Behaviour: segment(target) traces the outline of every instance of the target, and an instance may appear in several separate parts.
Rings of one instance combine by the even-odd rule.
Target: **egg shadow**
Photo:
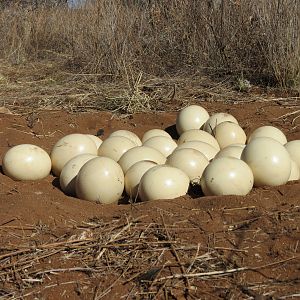
[[[192,199],[196,199],[204,196],[204,195],[201,188],[200,184],[192,184],[194,185],[190,185],[188,192],[188,194]]]
[[[0,169],[1,174],[5,175],[3,171],[2,165],[1,164]]]
[[[132,199],[131,197],[127,195],[125,191],[124,192],[118,202],[119,205],[133,205],[139,203],[143,202],[137,197],[136,199]]]
[[[125,195],[121,195],[123,196],[118,200],[118,204],[121,205],[126,205],[130,204],[130,199],[127,195],[123,194]]]
[[[176,140],[180,137],[179,136],[176,129],[176,125],[175,124],[170,126],[169,126],[166,128],[164,130],[171,135],[172,138]]]
[[[60,182],[58,177],[55,177],[52,181],[52,186],[60,190],[61,190],[60,186]]]

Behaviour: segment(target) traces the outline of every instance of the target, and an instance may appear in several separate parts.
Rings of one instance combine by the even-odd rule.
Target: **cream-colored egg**
[[[70,134],[62,138],[56,143],[52,149],[50,156],[52,163],[52,171],[54,175],[59,176],[62,169],[67,162],[71,159],[78,155],[83,154],[88,154],[97,155],[97,149],[94,141],[84,134]]]
[[[208,159],[200,152],[198,150],[185,148],[187,149],[180,149],[174,152],[167,158],[166,165],[171,165],[169,166],[175,167],[182,170],[190,179],[191,183],[199,183],[202,176],[204,170],[209,163]]]
[[[184,172],[179,169],[169,166],[164,165],[160,165],[150,169],[142,176],[139,187],[139,196],[142,201],[156,200],[163,199],[173,199],[182,196],[186,194],[188,190],[190,181],[188,176]]]
[[[102,140],[102,139],[94,135],[88,134],[86,134],[87,136],[93,140],[95,144],[97,149],[99,148],[103,141]]]
[[[122,195],[124,188],[124,175],[122,170],[118,163],[111,159],[106,157],[96,157],[85,163],[83,167],[80,170],[76,178],[76,194],[78,198],[85,200],[93,201],[98,202],[102,204],[109,204],[118,202]]]
[[[254,175],[254,184],[256,187],[263,186],[275,186],[279,185],[286,184],[290,176],[291,170],[291,160],[289,154],[283,145],[277,141],[272,138],[264,137],[254,138],[249,144],[247,144],[242,153],[241,158],[243,160],[248,164],[252,171]]]
[[[165,131],[161,129],[151,129],[147,131],[146,131],[143,136],[142,141],[143,144],[149,139],[156,136],[162,136],[167,137],[171,139],[172,139],[171,135]]]
[[[66,163],[63,168],[60,174],[59,178],[60,182],[60,186],[62,190],[65,194],[75,196],[75,191],[76,175],[77,177],[79,171],[84,164],[90,160],[98,156],[90,154],[82,154],[73,158]]]
[[[245,145],[241,146],[236,144],[237,145],[230,145],[226,147],[219,151],[215,157],[215,159],[217,158],[226,157],[230,157],[240,159]]]
[[[199,141],[207,143],[211,145],[218,150],[220,149],[219,145],[217,141],[212,135],[205,131],[197,129],[191,129],[193,130],[189,130],[183,133],[178,140],[178,145],[191,141]]]
[[[290,155],[291,159],[295,161],[300,169],[300,140],[294,140],[289,142],[284,145],[286,149]]]
[[[142,144],[142,143],[139,137],[134,133],[130,131],[126,130],[119,130],[112,132],[109,137],[118,136],[122,136],[127,138],[133,141],[136,145],[137,146],[141,146]]]
[[[184,132],[193,129],[200,129],[203,125],[209,118],[209,115],[206,109],[198,105],[191,105],[183,109],[178,113],[176,121],[176,128],[179,135],[180,135]]]
[[[207,159],[209,160],[213,159],[218,152],[219,150],[215,148],[209,144],[204,142],[196,141],[188,141],[190,142],[186,142],[178,146],[174,151],[176,151],[180,149],[184,149],[189,148],[194,149],[199,151],[206,156]]]
[[[273,126],[263,126],[256,129],[248,136],[248,141],[246,142],[250,143],[252,139],[259,137],[267,137],[275,139],[283,145],[287,143],[287,139],[284,133],[279,129]]]
[[[131,166],[140,161],[147,160],[152,161],[158,164],[164,164],[166,160],[166,157],[159,151],[153,148],[145,146],[138,146],[140,147],[135,147],[129,150],[121,156],[120,160],[118,162],[120,165],[124,173],[125,174]]]
[[[214,114],[208,119],[204,125],[203,130],[208,132],[208,133],[212,134],[215,127],[221,123],[228,121],[231,122],[238,124],[238,122],[235,117],[230,114],[226,113],[217,113],[215,114]]]
[[[291,160],[291,173],[288,181],[290,181],[299,180],[300,178],[300,169],[297,164],[294,160]]]
[[[243,150],[246,146],[246,144],[245,144],[236,143],[229,146],[238,146],[243,148]]]
[[[128,196],[132,199],[136,199],[136,198],[138,194],[138,189],[140,181],[142,177],[146,172],[147,171],[153,167],[157,166],[158,165],[154,162],[150,161],[139,161],[129,168],[125,175],[125,190]]]
[[[159,151],[166,157],[170,155],[174,150],[177,146],[177,143],[172,139],[168,137],[160,136],[155,136],[149,139],[142,145],[153,148]]]
[[[247,138],[245,133],[244,131],[238,124],[226,121],[221,123],[214,128],[213,133],[221,149],[222,149],[233,144],[245,144]]]
[[[123,136],[112,136],[103,141],[103,142],[99,148],[98,151],[98,155],[108,157],[116,161],[116,163],[125,152],[126,152],[130,149],[136,147],[136,144],[131,140]]]
[[[29,144],[20,144],[9,149],[5,154],[2,161],[2,165],[3,173],[11,178],[15,180],[25,181],[30,180],[37,180],[42,179],[49,175],[51,168],[51,161],[49,156],[47,152],[41,148],[35,145]]]
[[[253,174],[249,166],[243,161],[235,158],[227,157],[222,157],[214,160],[209,164],[205,170],[201,179],[201,187],[203,192],[206,196],[237,195],[247,195],[251,190],[253,186],[254,179]]]

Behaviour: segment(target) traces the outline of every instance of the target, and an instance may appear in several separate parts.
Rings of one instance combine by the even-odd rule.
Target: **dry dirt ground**
[[[300,182],[292,182],[280,187],[255,189],[246,197],[204,197],[197,187],[189,191],[189,195],[176,200],[129,204],[125,197],[118,205],[101,205],[65,196],[59,188],[58,180],[51,175],[43,180],[35,182],[15,182],[0,173],[0,299],[296,299],[300,294],[300,256],[299,252],[300,198]],[[299,95],[289,97],[253,87],[250,94],[233,92],[230,88],[230,79],[216,84],[201,76],[183,79],[173,78],[161,79],[133,78],[124,86],[116,87],[104,82],[102,77],[96,80],[88,74],[73,74],[61,71],[54,62],[12,66],[0,60],[0,105],[8,108],[14,113],[0,109],[0,160],[9,148],[20,143],[32,143],[40,146],[49,152],[56,141],[64,135],[75,132],[95,134],[103,128],[105,138],[113,131],[119,129],[129,129],[141,136],[147,130],[153,128],[168,129],[173,135],[176,112],[161,112],[123,116],[105,112],[88,112],[100,108],[119,111],[152,110],[168,111],[175,110],[190,101],[203,105],[210,112],[229,112],[235,116],[247,133],[262,125],[272,124],[282,129],[290,140],[300,138],[300,110]]]
[[[0,299],[296,299],[300,294],[300,181],[291,182],[284,186],[260,188],[254,188],[248,196],[204,197],[196,187],[186,196],[175,200],[128,204],[125,197],[120,204],[104,206],[66,196],[59,188],[58,180],[51,175],[37,182],[15,182],[0,172]],[[64,135],[75,132],[96,134],[100,129],[104,129],[103,139],[116,129],[128,129],[141,136],[147,129],[162,128],[174,133],[175,112],[147,114],[138,114],[122,118],[107,112],[81,113],[69,113],[62,111],[41,111],[36,113],[23,115],[11,114],[0,114],[0,158],[12,146],[22,143],[32,143],[42,147],[49,152],[56,141]],[[247,133],[261,125],[272,124],[282,129],[289,139],[300,139],[300,120],[295,113],[297,107],[284,105],[275,101],[231,104],[206,102],[200,103],[211,112],[229,112],[235,116]]]

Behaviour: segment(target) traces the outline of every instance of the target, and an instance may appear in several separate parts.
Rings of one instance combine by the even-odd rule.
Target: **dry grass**
[[[285,0],[255,1],[211,0],[202,1],[190,0],[131,1],[117,0],[112,1],[98,0],[82,9],[71,10],[64,8],[26,10],[16,7],[8,8],[0,12],[0,32],[1,38],[0,55],[14,64],[19,64],[25,61],[35,61],[46,58],[58,59],[64,62],[64,68],[95,75],[98,80],[118,81],[127,77],[128,69],[132,70],[135,80],[142,71],[143,74],[164,77],[184,72],[190,75],[198,71],[205,72],[216,77],[227,75],[234,76],[239,84],[243,78],[254,82],[299,88],[300,60],[300,2],[296,0]]]
[[[262,273],[266,268],[275,270],[282,265],[292,268],[294,262],[299,259],[299,255],[290,256],[267,263],[249,265],[239,264],[229,259],[233,255],[246,258],[248,254],[248,247],[239,249],[238,245],[230,247],[217,247],[213,242],[206,245],[196,241],[192,243],[184,239],[181,233],[188,232],[198,232],[199,228],[188,221],[177,224],[170,224],[165,222],[163,213],[158,221],[150,223],[146,215],[135,219],[128,217],[108,222],[96,219],[81,224],[73,223],[71,227],[74,234],[61,236],[46,242],[42,239],[33,245],[31,241],[51,232],[48,227],[41,224],[34,226],[11,226],[5,223],[0,225],[0,231],[13,232],[15,237],[19,237],[19,243],[5,245],[0,248],[0,281],[0,299],[21,299],[29,297],[44,295],[45,290],[50,289],[58,285],[70,284],[74,286],[81,284],[81,281],[76,281],[70,274],[78,273],[85,274],[92,284],[96,279],[100,280],[98,286],[94,290],[93,299],[101,299],[111,292],[114,287],[119,286],[121,295],[127,295],[128,299],[168,299],[168,296],[184,297],[188,299],[198,299],[208,295],[212,296],[211,291],[217,292],[226,281],[225,288],[231,286],[248,296],[268,295],[274,293],[278,288],[289,287],[293,282],[292,278],[286,280],[273,278]],[[235,273],[254,272],[265,277],[264,285],[257,283],[249,283],[239,286]],[[239,223],[224,229],[227,234],[228,238],[233,238],[235,231],[240,230],[253,239],[253,247],[258,234],[257,230],[251,233],[245,223],[249,220],[244,220],[243,224]],[[62,281],[61,273],[70,275],[68,281]],[[267,216],[259,216],[257,220]],[[57,283],[55,278],[61,278]]]
[[[299,107],[299,97],[283,92],[279,89],[272,88],[272,95],[268,88],[264,89],[252,86],[250,91],[241,92],[237,89],[232,88],[234,83],[230,75],[217,80],[199,73],[171,77],[167,76],[161,77],[150,76],[141,72],[136,76],[132,70],[128,69],[125,78],[117,83],[99,80],[97,74],[91,73],[74,73],[64,70],[54,62],[43,62],[28,63],[17,66],[11,66],[8,62],[0,61],[0,106],[4,111],[8,109],[12,112],[25,115],[35,113],[42,110],[52,110],[63,109],[70,112],[80,112],[106,110],[112,111],[123,116],[137,112],[146,112],[177,111],[190,103],[213,102],[219,101],[231,104],[243,102],[272,102],[289,107],[297,111]],[[298,114],[288,117],[298,118]]]

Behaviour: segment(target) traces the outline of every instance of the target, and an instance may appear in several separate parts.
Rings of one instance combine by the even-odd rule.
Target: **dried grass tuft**
[[[216,247],[214,244],[204,245],[196,241],[192,243],[185,240],[182,235],[177,236],[180,231],[199,231],[199,227],[191,227],[189,222],[174,225],[166,223],[161,213],[161,222],[147,222],[147,216],[141,216],[137,218],[126,217],[108,222],[99,219],[95,219],[79,224],[73,222],[72,229],[75,234],[60,236],[47,242],[41,239],[34,244],[30,243],[28,236],[35,237],[36,242],[38,236],[50,232],[48,228],[43,225],[19,227],[4,224],[0,225],[0,230],[19,230],[24,234],[23,243],[9,244],[0,248],[0,299],[19,299],[35,295],[56,286],[54,279],[62,273],[68,274],[77,273],[86,274],[89,278],[100,279],[104,276],[114,278],[109,285],[99,285],[95,290],[93,299],[101,299],[106,295],[117,285],[122,285],[128,298],[147,299],[159,299],[171,294],[190,299],[205,295],[209,289],[214,287],[215,282],[225,280],[234,282],[234,274],[245,272],[257,272],[261,274],[262,270],[287,265],[299,259],[298,254],[268,263],[254,266],[238,266],[223,253],[238,253],[238,257],[247,256],[248,250],[244,249]],[[266,293],[274,288],[274,282],[265,285],[259,289]],[[76,285],[76,281],[70,280],[58,283],[64,285]],[[255,287],[248,284],[248,296],[251,291],[255,294]],[[199,288],[201,282],[205,283],[207,289]],[[49,265],[48,261],[54,262]],[[227,233],[232,234],[233,230]]]
[[[56,110],[63,109],[70,112],[82,112],[108,110],[113,111],[117,114],[123,114],[128,115],[140,112],[157,111],[177,111],[188,104],[206,102],[224,102],[230,104],[249,102],[272,102],[296,109],[299,108],[299,96],[286,95],[280,90],[273,90],[272,93],[285,96],[277,97],[268,94],[268,90],[262,90],[256,91],[256,86],[251,87],[249,92],[240,92],[232,88],[235,84],[230,76],[217,80],[196,72],[192,75],[184,73],[171,77],[156,77],[141,72],[137,73],[129,68],[126,72],[126,78],[117,83],[103,80],[102,74],[78,72],[67,72],[56,62],[51,61],[32,64],[26,64],[17,68],[1,60],[0,65],[5,80],[0,81],[0,107],[4,107],[13,113],[24,114],[30,114],[45,110]]]
[[[131,1],[117,0],[110,1],[98,0],[78,9],[69,9],[65,7],[40,7],[36,9],[25,9],[17,5],[8,6],[0,11],[0,33],[1,37],[0,56],[15,65],[21,65],[27,61],[37,61],[47,58],[64,61],[65,68],[71,68],[73,72],[79,71],[86,73],[100,75],[116,82],[126,77],[126,69],[132,68],[136,74],[142,73],[162,77],[172,75],[184,71],[190,75],[199,70],[212,75],[223,76],[244,77],[252,83],[275,84],[285,87],[299,88],[300,72],[300,4],[298,0],[279,1],[241,0],[237,1],[227,0],[207,0],[203,1],[191,0],[182,1],[178,0]]]

